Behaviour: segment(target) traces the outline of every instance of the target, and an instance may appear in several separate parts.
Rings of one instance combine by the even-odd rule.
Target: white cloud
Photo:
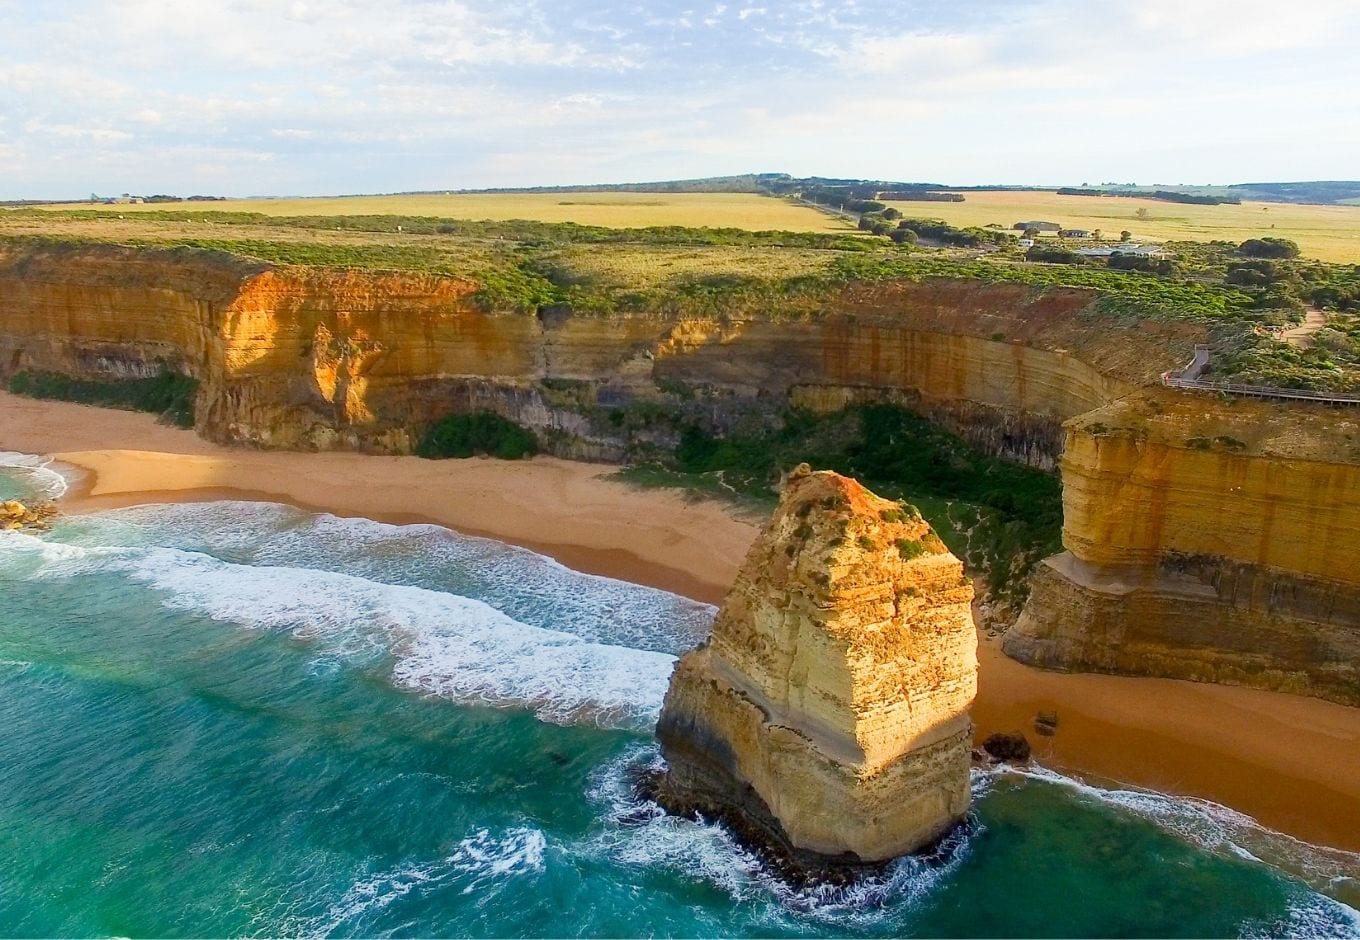
[[[62,0],[17,4],[0,0],[0,127],[8,130],[0,196],[73,195],[102,191],[213,189],[232,194],[416,189],[693,175],[759,169],[961,182],[1354,176],[1353,146],[1360,119],[1360,60],[1347,45],[1360,31],[1360,5],[1346,0],[1141,0],[1121,5],[1059,0],[906,5],[892,0],[805,0],[741,5],[673,0],[261,0]]]

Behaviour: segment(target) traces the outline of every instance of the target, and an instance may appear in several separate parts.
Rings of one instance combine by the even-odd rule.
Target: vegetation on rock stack
[[[155,377],[123,379],[98,380],[78,379],[51,372],[18,372],[9,379],[8,390],[13,393],[40,399],[54,399],[128,410],[151,412],[180,427],[189,428],[194,426],[194,400],[198,385],[197,379],[167,370]]]
[[[450,414],[430,427],[416,450],[418,456],[433,459],[491,456],[499,459],[512,460],[533,456],[538,450],[537,440],[529,430],[497,414],[485,410],[466,414]]]
[[[976,570],[987,572],[988,589],[996,596],[1021,601],[1029,569],[1042,558],[1061,550],[1061,483],[1056,475],[992,456],[911,411],[891,404],[868,404],[825,415],[796,411],[785,414],[782,427],[715,436],[693,425],[683,427],[675,454],[668,466],[627,470],[624,477],[643,484],[688,486],[708,492],[770,499],[782,473],[804,462],[858,479],[889,498],[908,497],[954,553]]]

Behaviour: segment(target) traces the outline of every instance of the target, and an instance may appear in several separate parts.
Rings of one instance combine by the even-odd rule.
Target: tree
[[[1096,229],[1092,231],[1092,237],[1097,240],[1102,239],[1103,237],[1103,233],[1101,229]]]
[[[1258,239],[1248,239],[1239,245],[1239,252],[1246,257],[1261,258],[1295,258],[1299,256],[1300,251],[1296,242],[1288,239],[1273,237],[1265,237]]]
[[[1024,229],[1022,234],[1025,239],[1037,239],[1040,235],[1040,231],[1036,228],[1031,227]]]
[[[912,246],[917,244],[919,240],[917,233],[908,228],[899,228],[892,232],[890,236],[895,243],[906,246]]]
[[[1132,233],[1128,230],[1123,230],[1120,234],[1120,242],[1126,242],[1130,241],[1132,237]]]
[[[1151,212],[1145,207],[1139,207],[1135,212],[1135,217],[1140,220],[1147,220],[1151,218]]]

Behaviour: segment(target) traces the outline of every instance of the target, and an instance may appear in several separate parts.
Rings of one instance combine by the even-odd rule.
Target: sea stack
[[[912,506],[879,498],[855,481],[831,472],[813,472],[804,465],[790,474],[776,512],[751,549],[704,645],[680,658],[672,677],[657,730],[668,770],[657,786],[658,798],[672,812],[722,818],[748,839],[762,843],[800,868],[813,870],[879,862],[927,847],[957,823],[967,810],[972,726],[968,711],[976,691],[976,642],[970,609],[973,591],[957,560]]]

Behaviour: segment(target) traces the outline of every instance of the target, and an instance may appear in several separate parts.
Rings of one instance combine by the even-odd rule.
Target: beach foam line
[[[12,470],[24,473],[32,480],[38,499],[58,500],[67,493],[78,472],[75,468],[60,463],[49,457],[10,451],[0,451],[0,468]]]
[[[317,569],[233,564],[204,554],[160,547],[86,547],[62,544],[17,533],[3,533],[1,544],[11,556],[28,557],[29,578],[58,578],[93,572],[119,572],[157,592],[164,607],[254,629],[282,631],[317,644],[324,652],[371,664],[391,656],[394,683],[466,704],[527,708],[544,721],[648,730],[657,718],[675,658],[668,654],[592,642],[571,634],[523,624],[478,600],[417,587],[387,584]]]
[[[480,599],[520,622],[606,644],[677,654],[696,645],[707,635],[716,609],[666,591],[569,569],[548,556],[486,538],[466,536],[436,524],[401,525],[307,511],[271,502],[218,501],[205,503],[144,505],[80,516],[75,540],[84,545],[153,544],[209,554],[229,561],[258,565],[311,568],[352,575],[376,582],[420,587]]]
[[[1016,775],[1071,789],[1082,796],[1150,821],[1165,831],[1208,852],[1234,856],[1274,868],[1297,879],[1318,893],[1321,900],[1301,906],[1299,914],[1315,920],[1325,915],[1329,923],[1347,925],[1342,935],[1360,935],[1360,913],[1353,905],[1360,901],[1360,854],[1311,844],[1267,827],[1251,817],[1217,803],[1195,797],[1179,796],[1124,786],[1100,787],[1037,765],[1028,768],[1004,767],[991,773]]]

